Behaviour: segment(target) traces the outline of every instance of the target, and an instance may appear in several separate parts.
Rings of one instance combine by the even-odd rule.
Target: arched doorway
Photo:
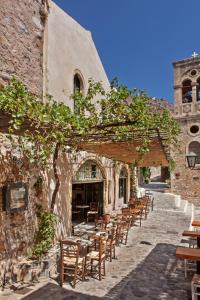
[[[73,179],[72,190],[72,216],[73,220],[78,222],[86,219],[86,215],[88,210],[90,209],[91,203],[96,205],[98,212],[99,216],[103,214],[103,200],[104,180],[104,176],[97,162],[93,160],[88,160],[82,164],[75,175]]]

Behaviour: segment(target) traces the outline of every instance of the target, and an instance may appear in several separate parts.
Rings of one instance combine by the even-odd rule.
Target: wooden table
[[[192,226],[200,227],[200,221],[193,221],[192,224]]]
[[[185,231],[181,234],[184,236],[194,237],[197,238],[197,248],[199,248],[199,249],[195,249],[187,248],[185,249],[193,250],[197,250],[197,252],[193,251],[188,252],[189,254],[190,252],[192,256],[194,252],[194,255],[198,254],[199,252],[199,256],[200,254],[200,231],[191,231],[187,230],[189,231]],[[196,257],[196,259],[188,258],[188,259],[192,260],[196,260],[197,262],[197,274],[200,274],[200,259],[198,259],[198,255]]]
[[[179,247],[177,247],[176,250],[176,257],[182,259],[187,259],[191,260],[200,261],[200,249],[196,248]]]
[[[181,234],[184,236],[194,237],[197,238],[197,247],[200,248],[200,231],[191,231],[187,230],[189,231],[185,231]]]
[[[91,207],[88,205],[76,205],[76,208],[78,208],[82,210],[82,217],[84,221],[85,218],[85,209]]]

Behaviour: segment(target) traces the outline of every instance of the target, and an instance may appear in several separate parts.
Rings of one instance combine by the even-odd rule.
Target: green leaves
[[[57,216],[53,213],[45,211],[39,210],[38,213],[39,224],[37,234],[35,239],[35,243],[32,248],[31,255],[36,258],[40,258],[44,255],[45,255],[52,245],[55,234],[55,226],[58,220]]]
[[[172,146],[177,144],[177,136],[180,130],[175,120],[167,109],[158,105],[158,102],[152,100],[142,91],[136,89],[130,90],[125,86],[119,84],[117,80],[113,81],[109,90],[105,90],[100,82],[95,82],[90,78],[87,93],[83,95],[80,91],[71,96],[76,105],[76,111],[70,108],[62,102],[56,102],[49,94],[45,99],[39,98],[31,94],[21,82],[14,78],[9,84],[0,90],[0,109],[11,116],[9,131],[11,135],[16,131],[25,128],[20,145],[22,152],[34,163],[42,167],[46,167],[57,143],[63,146],[69,143],[72,148],[77,149],[77,143],[91,142],[91,136],[97,135],[102,136],[109,135],[110,139],[119,140],[124,140],[133,139],[137,132],[140,132],[141,144],[137,149],[140,157],[149,151],[152,129],[159,129],[165,133],[165,143]]]

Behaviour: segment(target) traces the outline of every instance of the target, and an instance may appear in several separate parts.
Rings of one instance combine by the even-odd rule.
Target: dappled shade
[[[135,149],[141,145],[138,141],[134,141],[122,142],[124,141],[112,142],[104,142],[104,141],[89,143],[90,142],[80,145],[80,149],[110,158],[115,160],[120,161],[127,163],[132,163],[139,159],[139,154]],[[167,166],[168,164],[167,155],[162,145],[161,141],[158,140],[158,138],[154,138],[149,148],[149,152],[145,153],[141,161],[138,162],[139,166]]]

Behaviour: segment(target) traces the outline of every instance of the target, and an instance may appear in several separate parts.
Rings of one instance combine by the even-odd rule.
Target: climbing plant
[[[44,211],[40,208],[37,212],[37,216],[39,220],[39,224],[37,233],[35,238],[35,242],[31,250],[30,256],[39,259],[48,251],[52,244],[55,234],[55,225],[58,220],[57,216],[53,213],[52,212]]]
[[[95,140],[97,136],[103,136],[110,140],[120,140],[124,141],[133,138],[135,132],[140,132],[141,144],[137,149],[140,160],[147,151],[148,153],[151,140],[152,130],[158,128],[165,133],[165,139],[164,144],[173,146],[177,144],[177,136],[179,132],[179,127],[167,108],[157,109],[156,101],[152,106],[152,100],[143,92],[135,89],[130,91],[126,86],[120,85],[116,81],[112,83],[110,89],[105,90],[100,82],[94,82],[91,78],[89,81],[89,87],[87,92],[84,96],[81,92],[77,92],[72,96],[72,100],[76,101],[78,115],[64,103],[55,101],[52,97],[48,96],[44,99],[30,93],[23,83],[14,78],[9,84],[1,88],[0,93],[0,110],[8,117],[9,123],[9,137],[15,134],[19,135],[17,147],[29,158],[32,163],[37,164],[40,168],[44,168],[53,166],[56,184],[51,203],[51,210],[54,210],[56,195],[59,189],[60,184],[58,175],[56,162],[60,151],[65,151],[69,146],[73,149],[78,150],[80,141],[83,143]],[[137,166],[137,161],[133,163]]]

